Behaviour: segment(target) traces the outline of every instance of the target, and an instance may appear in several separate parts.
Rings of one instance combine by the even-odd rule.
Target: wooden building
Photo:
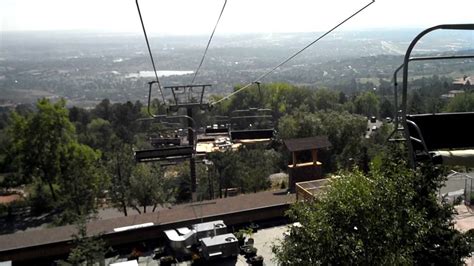
[[[332,146],[327,137],[328,136],[316,136],[312,137],[295,139],[290,139],[284,140],[284,143],[287,148],[292,154],[292,163],[288,165],[289,179],[289,188],[291,192],[295,192],[295,183],[323,178],[321,169],[322,163],[318,159],[318,149],[328,148]]]

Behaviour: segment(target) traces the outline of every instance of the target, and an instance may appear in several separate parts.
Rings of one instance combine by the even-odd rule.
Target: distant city
[[[39,97],[65,98],[70,106],[93,107],[105,97],[114,102],[147,100],[147,83],[155,78],[143,36],[134,34],[116,34],[85,32],[2,32],[0,39],[0,105],[11,105],[35,102]],[[394,70],[401,64],[403,54],[410,40],[419,30],[335,32],[266,78],[264,82],[284,82],[311,88],[327,87],[351,93],[359,87],[376,86],[383,80],[390,81]],[[236,85],[249,83],[310,42],[322,33],[280,33],[276,34],[216,35],[195,83],[212,84],[212,88],[207,95],[229,93]],[[166,86],[190,83],[203,52],[208,36],[152,36],[150,40],[162,83]],[[419,54],[452,54],[474,49],[472,35],[454,32],[441,32],[429,37],[430,41],[422,44],[415,50]],[[446,75],[456,79],[474,69],[472,59],[443,63],[457,66],[444,68],[438,63],[413,64],[417,76]]]

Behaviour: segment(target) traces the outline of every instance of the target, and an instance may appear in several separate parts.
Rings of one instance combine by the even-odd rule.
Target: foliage
[[[65,107],[65,101],[61,100],[53,104],[48,99],[40,99],[37,103],[38,112],[27,116],[23,116],[16,113],[12,113],[12,124],[9,130],[10,136],[12,140],[12,145],[11,149],[16,158],[14,162],[19,172],[28,177],[37,176],[49,185],[52,197],[56,200],[56,194],[52,186],[57,180],[61,173],[61,157],[65,154],[67,144],[73,140],[74,136],[74,127],[69,120],[67,110]]]
[[[51,205],[46,197],[51,196],[55,206],[61,211],[57,223],[62,224],[72,222],[78,217],[92,213],[96,210],[96,202],[101,192],[106,186],[107,180],[99,163],[100,153],[83,144],[78,143],[75,133],[75,126],[70,122],[64,99],[52,104],[48,99],[40,99],[37,103],[37,112],[24,114],[12,113],[12,123],[8,129],[11,140],[10,155],[16,171],[27,180],[33,180],[40,181],[49,187],[49,193],[44,193],[42,184],[36,184],[35,195],[31,201],[36,211],[48,210]]]
[[[255,192],[269,188],[271,184],[268,178],[270,174],[275,172],[278,159],[278,155],[275,151],[269,150],[265,150],[258,148],[248,148],[244,147],[236,151],[227,151],[223,153],[214,153],[209,156],[210,160],[214,163],[219,176],[220,190],[235,187],[240,188],[241,192],[246,193],[251,192]]]
[[[303,227],[291,227],[290,236],[277,245],[273,247],[278,262],[284,265],[305,264],[316,265],[339,264],[374,265],[414,264],[435,265],[458,265],[463,263],[463,258],[469,255],[471,249],[467,237],[455,230],[452,225],[453,210],[448,206],[440,205],[436,199],[436,189],[440,184],[440,174],[426,169],[416,172],[406,169],[402,161],[385,158],[383,166],[365,175],[357,171],[341,173],[340,178],[333,181],[325,193],[313,202],[296,204],[288,214],[293,219],[300,222]]]
[[[360,153],[362,145],[361,140],[365,132],[367,123],[365,118],[345,112],[330,111],[324,112],[308,113],[303,110],[297,110],[291,115],[287,115],[281,118],[279,125],[279,132],[282,139],[309,137],[313,136],[326,135],[332,144],[331,151],[332,156],[322,163],[324,165],[335,168],[347,167],[351,165],[349,158],[356,159],[363,155]]]
[[[386,98],[384,98],[380,103],[379,112],[380,112],[379,114],[381,118],[385,118],[388,117],[393,118],[395,114],[395,107],[392,103],[391,101],[390,101]]]
[[[100,153],[85,145],[76,143],[72,143],[67,147],[67,151],[62,159],[61,166],[63,168],[61,178],[58,180],[60,196],[58,207],[63,211],[56,222],[59,224],[67,224],[75,221],[80,217],[97,212],[97,206],[96,202],[103,190],[107,188],[109,181],[104,170],[100,165]]]
[[[100,238],[100,235],[96,236],[88,236],[87,231],[87,226],[85,218],[81,218],[76,225],[78,232],[72,236],[75,247],[71,250],[68,256],[66,263],[59,263],[65,265],[69,264],[73,265],[77,265],[84,264],[88,266],[103,262],[107,249],[105,241]]]
[[[104,154],[104,155],[108,152],[112,150],[114,143],[118,142],[118,139],[114,132],[114,131],[110,122],[106,120],[100,118],[96,118],[91,121],[87,126],[87,132],[86,136],[85,143],[95,149],[100,149]]]
[[[408,103],[407,110],[410,114],[414,114],[425,113],[425,103],[422,97],[419,92],[415,90],[415,91],[412,92],[408,100]]]
[[[108,171],[111,175],[110,190],[110,195],[111,201],[113,206],[124,213],[125,217],[128,215],[127,208],[130,204],[131,198],[130,183],[130,179],[134,165],[132,154],[132,148],[128,145],[124,144],[120,146],[118,144],[117,147],[109,156],[108,167]]]
[[[454,98],[450,100],[446,107],[446,111],[449,112],[473,112],[474,110],[474,92],[465,92],[465,93],[455,96]]]
[[[243,228],[238,230],[235,234],[235,236],[239,239],[247,237],[252,237],[253,233],[253,229],[250,227],[246,227],[248,228]]]
[[[377,116],[378,112],[379,104],[379,100],[375,93],[372,91],[366,91],[356,97],[354,101],[355,110],[354,111],[355,113],[363,115],[367,117],[373,116]]]
[[[51,195],[50,195],[48,190],[44,183],[39,181],[36,181],[32,183],[33,188],[32,192],[28,195],[29,204],[31,208],[31,212],[36,215],[41,215],[39,214],[45,213],[54,209],[55,204],[52,199]]]
[[[171,200],[172,191],[169,186],[166,185],[166,181],[161,170],[159,165],[138,164],[133,168],[130,180],[130,205],[141,214],[139,207],[142,207],[143,213],[147,213],[147,206],[153,206],[153,212],[157,206]]]

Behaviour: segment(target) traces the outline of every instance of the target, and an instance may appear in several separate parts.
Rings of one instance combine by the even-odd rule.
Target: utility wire
[[[212,32],[209,39],[205,50],[199,65],[197,69],[191,82],[191,85],[193,85],[195,80],[202,65],[206,56],[207,52],[213,37],[220,20],[225,9],[227,2],[227,0],[225,0],[225,1],[221,10],[220,14]]]
[[[136,4],[143,31],[146,42],[150,57],[151,61],[153,67],[156,80],[161,96],[162,96],[163,104],[167,104],[166,103],[162,89],[158,76],[154,60],[150,46],[146,31],[144,23],[142,17],[139,5],[138,0],[136,0]],[[151,97],[151,87],[150,89],[150,93],[149,97]]]
[[[372,0],[372,1],[351,15],[335,26],[328,31],[323,34],[313,41],[300,50],[295,53],[286,59],[269,71],[263,74],[253,81],[249,83],[243,87],[214,102],[210,104],[212,105],[211,106],[219,103],[246,89],[256,82],[259,82],[264,78],[289,61],[320,40],[333,31],[352,18],[361,12],[375,2],[375,0]]]

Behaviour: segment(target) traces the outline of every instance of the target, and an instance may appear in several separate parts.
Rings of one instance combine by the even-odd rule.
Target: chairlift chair
[[[274,130],[272,118],[271,113],[271,109],[263,109],[251,108],[247,110],[236,110],[232,112],[231,121],[231,127],[230,134],[232,141],[238,140],[240,141],[245,140],[274,139]]]
[[[274,129],[272,113],[272,109],[258,108],[250,108],[248,109],[232,111],[230,135],[232,141],[246,141],[269,140],[274,138]],[[260,105],[263,106],[263,96],[260,85],[260,82],[257,81],[253,83],[257,85]]]
[[[209,109],[209,104],[203,102],[204,98],[204,95],[206,88],[210,88],[212,86],[209,84],[205,84],[203,85],[189,85],[169,86],[165,86],[164,89],[171,90],[173,97],[173,104],[169,105],[169,110],[175,112],[182,108],[198,107],[202,109]]]
[[[229,117],[227,116],[215,116],[215,123],[206,127],[205,132],[206,135],[228,135],[229,133]]]
[[[195,148],[193,145],[185,144],[181,143],[181,139],[175,133],[174,136],[165,136],[161,135],[157,137],[150,137],[150,143],[153,148],[144,149],[135,151],[135,158],[137,162],[164,161],[175,161],[190,158],[195,154]],[[181,124],[163,122],[162,120],[169,120],[182,117],[162,116],[158,118],[157,117],[150,119],[159,121],[163,125],[179,125]],[[170,130],[168,129],[162,131]]]
[[[415,57],[411,57],[411,52],[418,41],[425,35],[435,30],[441,29],[448,30],[474,30],[474,24],[448,24],[431,27],[425,30],[415,37],[409,46],[405,55],[403,64],[396,72],[403,67],[402,103],[400,112],[397,111],[395,127],[397,131],[403,131],[404,136],[403,140],[407,142],[410,163],[414,168],[418,162],[429,160],[432,163],[468,166],[474,166],[474,135],[470,131],[469,127],[474,124],[474,112],[454,113],[409,114],[407,112],[408,65],[410,61],[425,60]],[[395,80],[395,97],[397,109],[398,109],[397,97],[396,78]],[[450,59],[452,58],[441,57],[438,59]],[[464,58],[472,58],[470,55]]]

